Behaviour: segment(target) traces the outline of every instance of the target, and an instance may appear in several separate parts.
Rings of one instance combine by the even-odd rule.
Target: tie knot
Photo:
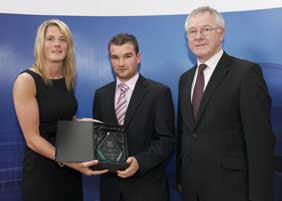
[[[120,92],[124,93],[130,88],[124,83],[120,83],[118,86],[118,88],[122,91]]]
[[[199,72],[201,72],[208,66],[205,64],[200,64],[199,67]]]

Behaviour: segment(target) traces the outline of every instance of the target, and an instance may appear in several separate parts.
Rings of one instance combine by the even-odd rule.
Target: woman
[[[14,104],[19,123],[24,135],[27,146],[25,150],[23,165],[23,201],[83,201],[81,173],[87,175],[103,174],[106,171],[93,171],[89,167],[97,164],[97,161],[92,161],[81,163],[69,163],[59,164],[55,162],[55,149],[56,125],[59,120],[74,120],[77,109],[77,101],[74,94],[75,78],[75,68],[73,44],[71,32],[65,23],[56,19],[43,22],[38,29],[35,44],[34,54],[35,60],[34,65],[20,74],[15,81],[13,90]]]

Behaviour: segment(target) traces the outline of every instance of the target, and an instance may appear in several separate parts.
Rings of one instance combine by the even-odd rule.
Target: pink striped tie
[[[123,125],[126,111],[127,101],[126,97],[126,93],[129,88],[125,83],[120,83],[118,86],[119,91],[120,89],[120,94],[118,100],[116,104],[116,108],[115,109],[116,115],[119,125]]]

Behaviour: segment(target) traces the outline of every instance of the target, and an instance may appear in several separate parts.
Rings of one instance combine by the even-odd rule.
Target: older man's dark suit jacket
[[[163,168],[164,162],[169,156],[175,143],[174,128],[174,111],[170,89],[162,84],[147,79],[140,75],[130,100],[126,114],[124,125],[126,130],[128,146],[129,156],[133,156],[137,159],[140,168],[138,172],[132,177],[125,179],[118,178],[115,174],[106,174],[101,177],[101,201],[118,201],[121,193],[125,200],[140,201],[166,201],[168,198],[168,192],[167,179]],[[115,113],[114,105],[116,82],[112,82],[96,91],[93,106],[93,116],[98,119],[106,123],[114,124],[118,124]]]
[[[200,201],[273,201],[273,156],[274,136],[272,132],[270,115],[271,107],[271,99],[260,68],[257,64],[252,63],[232,57],[224,53],[215,69],[209,82],[204,92],[198,114],[196,119],[193,118],[191,99],[191,87],[196,67],[189,70],[181,76],[179,84],[178,122],[177,153],[177,175],[178,183],[182,185],[184,201],[196,201],[198,196]]]

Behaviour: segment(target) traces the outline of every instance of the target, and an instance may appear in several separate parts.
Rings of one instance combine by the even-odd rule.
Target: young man
[[[139,52],[137,40],[133,35],[127,34],[118,34],[110,40],[108,47],[111,64],[116,75],[116,80],[97,90],[94,98],[93,109],[93,116],[98,119],[106,123],[124,125],[126,131],[129,156],[126,162],[130,165],[127,169],[113,173],[108,173],[101,176],[101,188],[100,193],[101,197],[101,201],[164,201],[168,200],[168,184],[163,165],[165,161],[169,156],[174,146],[174,111],[170,89],[163,85],[154,81],[147,79],[138,73],[138,65],[141,61],[141,56]]]
[[[186,29],[189,47],[197,57],[197,65],[186,72],[180,78],[179,87],[177,165],[178,184],[182,191],[184,201],[273,201],[273,153],[274,137],[271,126],[270,112],[271,108],[271,99],[260,68],[257,64],[229,56],[222,49],[222,43],[224,36],[224,19],[217,11],[209,7],[201,7],[193,11],[186,21]]]

